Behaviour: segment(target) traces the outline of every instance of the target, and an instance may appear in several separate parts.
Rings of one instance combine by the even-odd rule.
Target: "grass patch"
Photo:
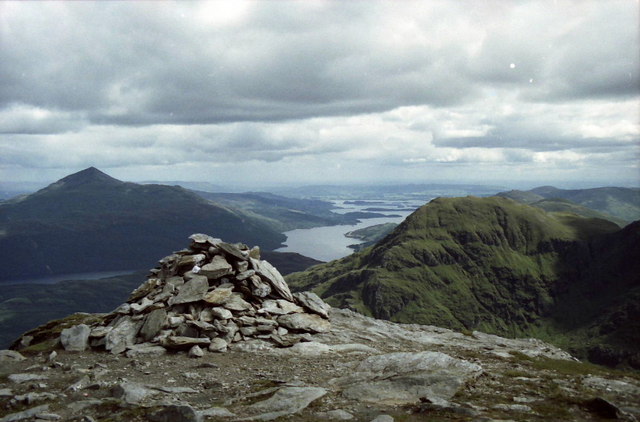
[[[640,379],[640,375],[636,372],[609,368],[588,362],[575,361],[571,360],[552,359],[547,357],[531,357],[520,352],[512,351],[510,353],[516,361],[537,371],[551,371],[561,375],[574,376],[596,375],[600,376],[609,377],[613,375],[630,377],[636,379]]]
[[[529,377],[532,375],[531,374],[525,371],[513,369],[514,370],[508,370],[501,374],[504,376],[513,378],[522,377]]]

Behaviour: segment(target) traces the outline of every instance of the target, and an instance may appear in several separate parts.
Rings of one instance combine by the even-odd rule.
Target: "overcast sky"
[[[100,2],[0,2],[0,181],[51,181],[93,165],[122,180],[198,180],[224,185],[264,186],[273,183],[333,183],[395,181],[428,182],[449,181],[512,184],[525,181],[540,184],[640,184],[640,107],[639,4],[638,0],[437,1],[234,1],[224,2],[112,1]]]

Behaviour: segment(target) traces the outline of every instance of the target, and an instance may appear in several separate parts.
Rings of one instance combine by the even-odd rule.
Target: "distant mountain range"
[[[622,229],[608,220],[581,217],[574,214],[549,212],[502,197],[438,198],[419,209],[373,247],[340,260],[316,266],[304,272],[289,275],[287,279],[292,288],[300,290],[312,289],[333,306],[351,308],[367,315],[399,322],[429,324],[461,330],[477,330],[510,336],[531,336],[551,340],[580,354],[604,363],[632,362],[640,368],[640,356],[637,347],[640,342],[640,222],[635,222]]]
[[[295,199],[264,192],[232,193],[215,193],[199,191],[194,192],[200,196],[221,205],[235,209],[240,209],[247,214],[261,221],[276,230],[282,232],[300,228],[307,228],[340,224],[356,224],[359,218],[371,218],[384,216],[382,214],[369,212],[365,213],[352,213],[338,214],[330,211],[336,207],[330,202],[305,198]]]
[[[32,194],[14,198],[0,203],[0,280],[70,273],[131,269],[145,269],[153,267],[157,258],[168,250],[179,249],[190,234],[197,232],[209,233],[230,242],[244,242],[270,250],[279,247],[286,238],[275,225],[263,216],[215,203],[179,186],[143,185],[119,181],[92,167],[66,177]],[[301,221],[310,219],[303,210],[296,210]],[[286,223],[294,225],[289,217]]]
[[[615,222],[622,227],[632,221],[640,219],[640,188],[604,187],[599,188],[570,190],[560,189],[550,186],[544,186],[525,191],[515,190],[500,193],[496,195],[506,197],[550,211],[572,212],[587,217],[605,218]]]

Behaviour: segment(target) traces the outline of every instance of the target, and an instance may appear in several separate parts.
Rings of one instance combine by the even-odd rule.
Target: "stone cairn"
[[[106,316],[102,325],[91,327],[79,325],[63,331],[60,342],[68,350],[83,350],[88,346],[117,354],[125,352],[129,355],[164,352],[168,350],[189,350],[189,354],[196,357],[204,354],[203,347],[213,352],[224,352],[230,344],[256,339],[266,341],[281,347],[288,347],[302,340],[309,340],[310,333],[327,332],[330,328],[328,306],[315,293],[305,292],[292,294],[287,284],[275,267],[260,258],[259,247],[250,248],[242,244],[231,244],[204,234],[193,234],[190,247],[163,258],[145,282],[130,294],[128,301]]]

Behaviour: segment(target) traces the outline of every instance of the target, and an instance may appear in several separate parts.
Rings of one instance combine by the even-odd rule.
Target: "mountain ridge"
[[[551,213],[502,197],[468,198],[437,198],[419,209],[373,247],[333,263],[314,266],[305,272],[289,275],[287,279],[293,289],[312,289],[333,306],[347,307],[371,316],[399,322],[432,324],[460,330],[480,330],[506,336],[534,336],[557,341],[568,347],[578,347],[574,339],[588,337],[584,329],[573,337],[556,324],[554,311],[560,302],[576,298],[568,293],[584,294],[585,289],[570,290],[584,280],[587,287],[597,286],[599,276],[620,293],[615,297],[624,305],[625,280],[617,280],[606,272],[618,267],[607,265],[606,260],[598,257],[595,250],[625,253],[638,256],[637,223],[623,230],[608,220],[582,218],[573,214]],[[595,326],[593,336],[611,346],[616,328],[603,335]],[[631,340],[622,336],[625,346],[621,356],[635,355]],[[631,277],[630,286],[636,288],[640,281],[633,271],[625,271],[626,277]],[[581,313],[579,325],[584,326],[594,322]],[[615,242],[627,239],[625,244],[614,248]],[[585,355],[588,351],[583,347],[578,352]]]
[[[496,195],[506,197],[528,204],[532,204],[546,199],[550,200],[561,199],[570,201],[574,204],[588,208],[587,213],[595,211],[602,213],[604,217],[613,221],[622,226],[636,220],[640,219],[640,188],[608,187],[602,187],[586,189],[561,189],[551,186],[541,186],[527,191],[515,190],[501,192]],[[584,210],[575,209],[572,211],[585,215]]]
[[[184,237],[192,233],[203,231],[214,232],[232,241],[246,239],[252,243],[261,244],[267,249],[276,249],[285,240],[285,236],[265,223],[239,210],[215,204],[179,186],[145,185],[119,181],[94,168],[89,168],[68,176],[16,201],[0,202],[0,263],[3,267],[2,280],[33,276],[78,272],[148,268],[160,253],[170,248],[179,248]],[[151,248],[141,248],[136,245],[151,245]]]

